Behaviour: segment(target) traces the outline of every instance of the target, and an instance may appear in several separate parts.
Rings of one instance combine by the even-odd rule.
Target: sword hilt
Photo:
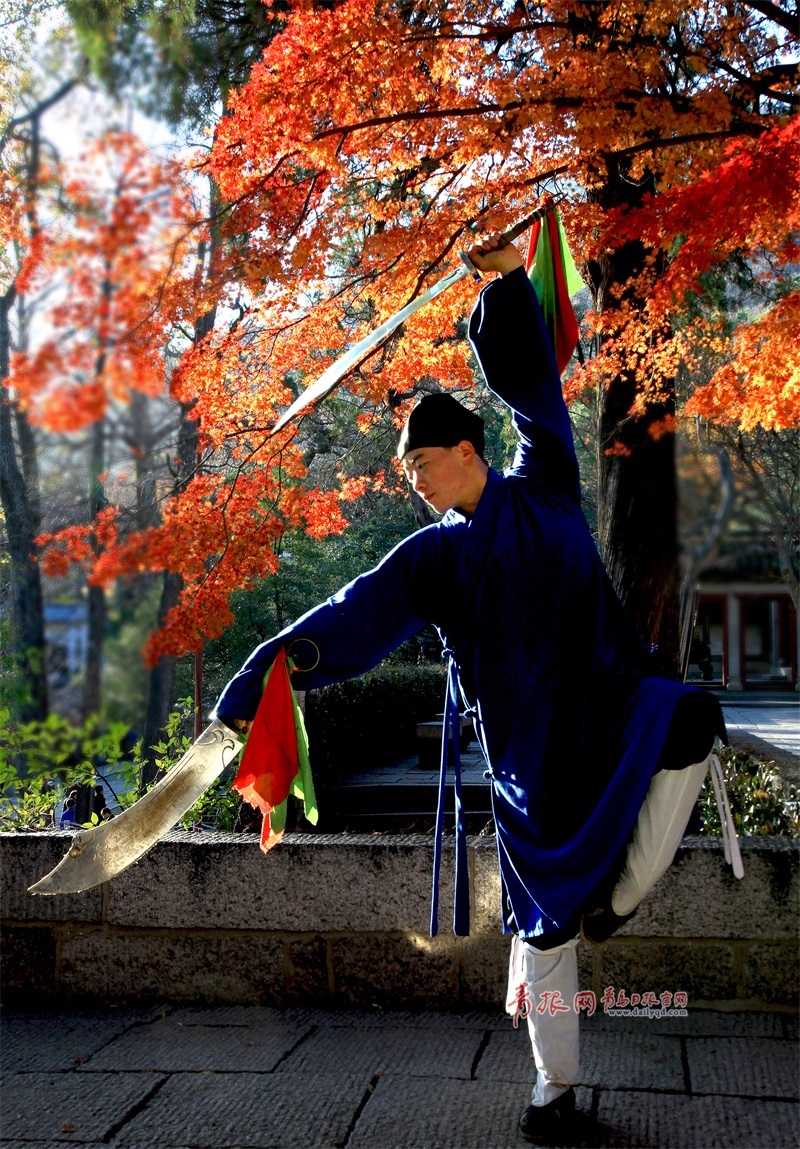
[[[510,244],[530,227],[557,207],[566,198],[563,194],[553,198],[526,217],[505,231],[501,233],[500,238],[504,246]]]
[[[530,227],[549,213],[565,199],[564,194],[551,199],[524,218],[500,234],[499,238],[503,247],[510,244]],[[481,280],[481,273],[472,262],[466,252],[460,251],[460,257],[467,268],[476,280]]]

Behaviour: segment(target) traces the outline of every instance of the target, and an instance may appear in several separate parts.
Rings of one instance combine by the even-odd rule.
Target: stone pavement
[[[255,1149],[305,1147],[361,1149],[522,1149],[515,1123],[527,1100],[532,1071],[527,1034],[499,1012],[457,1014],[232,1007],[198,1008],[100,1009],[91,1012],[3,1013],[0,1022],[2,1065],[1,1149],[69,1144],[117,1149]],[[685,1018],[637,1019],[605,1016],[583,1017],[583,1065],[573,1146],[795,1148],[800,1142],[798,1031],[796,1014],[695,1011]]]
[[[800,702],[796,694],[787,694],[782,697],[760,700],[756,695],[738,694],[734,697],[720,697],[727,728],[729,732],[751,733],[773,745],[796,755],[800,755]]]

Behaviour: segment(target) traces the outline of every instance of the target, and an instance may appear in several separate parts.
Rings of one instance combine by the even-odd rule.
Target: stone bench
[[[444,720],[444,714],[438,714],[435,720],[418,723],[416,728],[418,743],[418,751],[421,768],[427,769],[433,768],[439,764]],[[460,715],[460,732],[459,747],[461,752],[466,751],[475,736],[472,718]],[[447,737],[452,741],[452,733]]]

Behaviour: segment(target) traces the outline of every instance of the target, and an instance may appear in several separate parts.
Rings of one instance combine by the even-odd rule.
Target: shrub
[[[800,788],[782,780],[774,761],[729,748],[723,748],[719,753],[727,788],[729,802],[737,832],[744,836],[784,835],[791,837],[800,837]],[[703,824],[702,833],[714,836],[721,836],[720,820],[710,775],[698,800]]]
[[[70,786],[95,784],[96,775],[108,783],[108,775],[113,773],[119,785],[117,792],[108,784],[121,806],[136,798],[133,790],[136,770],[126,751],[127,726],[123,723],[100,724],[97,719],[90,719],[78,727],[56,715],[50,715],[46,720],[27,723],[14,723],[8,709],[0,709],[0,830],[51,828],[56,807],[63,798],[67,781]]]
[[[306,704],[306,718],[312,767],[316,779],[336,778],[371,766],[386,765],[409,756],[415,752],[417,722],[431,720],[445,708],[446,668],[438,664],[422,664],[416,666],[384,665],[365,675],[309,693]]]

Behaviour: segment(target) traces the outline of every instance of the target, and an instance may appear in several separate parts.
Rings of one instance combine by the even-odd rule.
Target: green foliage
[[[102,763],[103,775],[114,774],[122,782],[117,798],[121,805],[135,793],[136,759],[130,760],[125,756],[124,741],[127,728],[125,724],[113,723],[102,729],[94,718],[79,726],[74,726],[65,719],[51,714],[46,720],[23,723],[14,722],[8,707],[0,710],[0,829],[42,829],[51,827],[54,809],[63,796],[65,784],[94,784],[98,766]]]
[[[100,777],[123,809],[139,798],[145,755],[141,739],[132,749],[127,743],[128,724],[124,722],[101,725],[95,717],[76,727],[60,716],[51,715],[44,721],[18,723],[13,721],[9,709],[0,709],[0,830],[52,828],[54,810],[63,797],[67,786],[94,785]],[[170,715],[162,740],[154,746],[157,768],[162,774],[177,762],[192,743],[185,730],[187,719],[192,714],[192,698],[178,700],[178,709]],[[94,815],[88,824],[97,824]]]
[[[790,837],[800,837],[800,788],[781,779],[774,762],[726,747],[718,753],[725,777],[729,801],[737,833],[746,836],[782,835]],[[703,834],[720,837],[722,830],[710,775],[699,799],[700,812],[703,820]]]
[[[82,784],[94,785],[100,776],[124,809],[140,797],[140,783],[144,762],[144,749],[141,740],[131,749],[126,746],[127,723],[113,723],[102,729],[94,719],[76,727],[58,716],[50,716],[45,722],[13,723],[8,708],[0,711],[0,830],[52,829],[54,812],[69,787]],[[184,817],[181,824],[188,829],[199,822],[223,830],[231,830],[242,799],[224,782],[205,793]],[[187,719],[192,716],[192,698],[179,699],[177,710],[170,714],[163,737],[154,747],[157,767],[161,775],[177,763],[193,742],[186,732]],[[87,826],[99,824],[97,815],[92,814]]]
[[[403,506],[389,506],[391,500],[385,499],[376,513],[352,525],[344,535],[318,540],[299,532],[288,533],[283,541],[280,569],[274,576],[265,579],[249,591],[237,592],[231,599],[234,620],[221,637],[208,643],[204,652],[204,702],[209,710],[226,683],[258,644],[267,640],[308,610],[321,603],[350,581],[379,562],[389,550],[415,529],[406,499],[395,501]],[[416,661],[421,656],[438,658],[440,644],[423,635],[406,645],[394,658]],[[178,691],[187,693],[191,688],[192,666],[186,662],[178,667]]]
[[[11,713],[17,714],[25,697],[25,682],[13,652],[14,641],[9,617],[0,617],[0,706],[8,708]],[[4,565],[0,557],[0,594],[5,598],[4,590],[8,587],[10,595],[10,564]],[[2,598],[0,598],[0,605],[4,605]]]
[[[185,829],[191,829],[199,824],[200,828],[228,832],[233,830],[242,801],[241,796],[230,787],[230,779],[219,783],[207,790],[181,820],[181,826]]]
[[[236,768],[234,764],[216,784],[207,790],[181,819],[180,824],[185,830],[200,826],[205,829],[232,831],[242,801],[240,795],[231,789],[230,783]],[[153,747],[156,754],[156,765],[160,774],[164,773],[178,762],[192,744],[192,740],[186,732],[187,721],[193,716],[193,698],[188,697],[178,700],[178,709],[170,714],[162,740]],[[141,769],[143,759],[143,747],[141,741],[136,745],[136,761]]]
[[[441,663],[410,666],[385,664],[368,674],[315,691],[307,697],[305,721],[308,733],[311,764],[317,781],[346,774],[371,765],[387,764],[411,755],[415,751],[417,722],[431,719],[444,708],[446,677],[445,666]]]
[[[114,722],[124,722],[133,727],[138,726],[145,711],[148,681],[148,670],[141,653],[149,634],[156,624],[160,588],[156,587],[138,601],[130,604],[119,591],[117,601],[113,603],[109,612],[103,650],[103,707],[106,718]]]
[[[190,747],[193,741],[186,732],[187,722],[193,714],[193,698],[187,697],[177,700],[178,709],[169,715],[162,739],[150,748],[155,752],[155,764],[160,776],[177,762]],[[141,739],[136,748],[136,757],[141,762],[144,756]]]
[[[49,829],[53,827],[53,818],[55,807],[60,798],[59,794],[41,780],[20,788],[13,803],[6,794],[0,795],[0,831],[21,830]]]
[[[270,9],[259,0],[191,0],[187,3],[163,3],[158,0],[67,0],[66,6],[82,51],[94,72],[113,95],[131,97],[149,114],[164,118],[173,125],[209,123],[219,101],[248,78],[251,66],[280,26]]]

